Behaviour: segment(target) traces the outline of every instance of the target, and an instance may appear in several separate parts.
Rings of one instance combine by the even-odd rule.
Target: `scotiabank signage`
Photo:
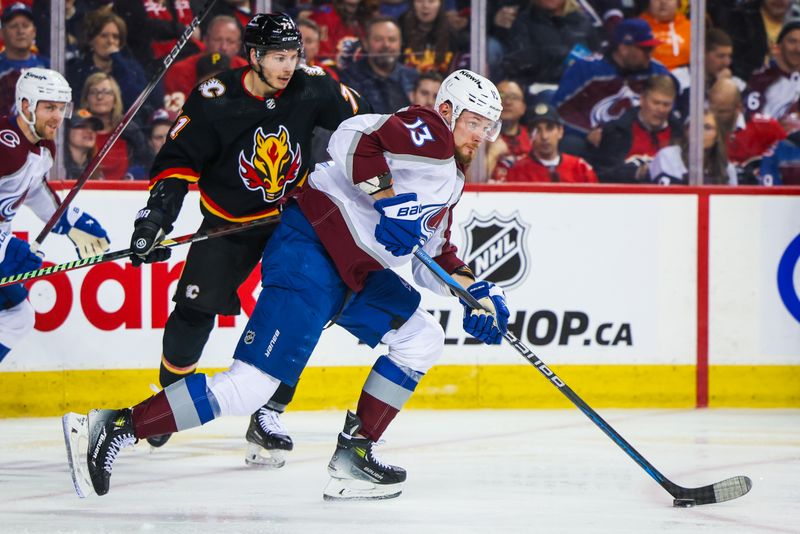
[[[38,281],[34,281],[27,284],[33,295],[32,301],[36,307],[36,329],[43,332],[51,332],[64,325],[73,313],[77,313],[96,329],[106,331],[120,329],[163,328],[169,315],[175,282],[179,279],[185,262],[181,261],[172,265],[161,263],[135,268],[132,264],[111,262],[93,266],[84,270],[85,274],[82,279],[74,274],[59,273]],[[249,315],[255,304],[254,292],[260,284],[260,267],[257,267],[239,290],[243,310]],[[115,309],[109,310],[101,295],[101,288],[106,284],[116,285],[122,293],[122,298]],[[37,305],[36,293],[40,284],[48,284],[52,287],[53,305],[47,310]],[[235,327],[235,317],[219,316],[218,327]],[[145,292],[149,293],[146,310],[144,297]],[[142,279],[150,271],[147,283]],[[45,261],[45,267],[53,264]]]
[[[615,363],[692,364],[696,358],[696,201],[692,195],[649,195],[464,193],[456,210],[451,234],[462,255],[479,274],[505,288],[511,310],[510,329],[530,347],[541,347],[541,356],[549,363]],[[136,368],[157,368],[163,329],[173,305],[172,300],[189,246],[174,247],[171,262],[134,268],[129,262],[110,262],[56,275],[31,283],[31,301],[37,311],[37,330],[4,360],[4,370]],[[523,363],[515,352],[507,347],[475,344],[462,329],[463,310],[457,299],[422,289],[423,305],[442,324],[445,334],[444,364]],[[144,205],[147,194],[142,191],[82,191],[76,203],[100,221],[111,237],[113,250],[128,248],[135,213]],[[371,365],[379,352],[361,344],[341,328],[326,329],[309,363],[313,366]],[[220,317],[203,354],[204,366],[227,366],[246,323],[246,316]],[[200,224],[196,192],[187,196],[173,235],[191,234]],[[51,235],[43,247],[50,263],[75,260],[75,253],[66,237]],[[239,292],[245,314],[252,310],[259,289],[260,271],[254,272]],[[36,235],[42,225],[25,209],[14,222],[14,230]],[[410,267],[398,270],[406,280],[414,281]]]

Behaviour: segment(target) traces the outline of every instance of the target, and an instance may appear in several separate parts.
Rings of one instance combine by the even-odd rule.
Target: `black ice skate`
[[[87,416],[71,413],[64,416],[62,421],[69,460],[76,492],[81,497],[86,497],[93,490],[98,495],[105,495],[109,490],[111,473],[115,459],[121,449],[135,443],[130,408],[121,410],[91,410]]]
[[[145,439],[152,448],[159,448],[165,445],[170,438],[172,434],[165,434],[161,435],[151,436]]]
[[[377,459],[373,452],[374,442],[366,438],[355,437],[362,425],[357,415],[348,411],[343,433],[339,433],[337,447],[328,465],[328,471],[331,478],[323,493],[324,500],[356,500],[387,499],[399,496],[402,491],[402,485],[406,478],[406,471],[401,467],[388,465]]]
[[[255,467],[262,467],[276,469],[285,466],[285,452],[293,450],[293,441],[282,424],[279,413],[266,407],[262,407],[251,416],[250,423],[246,435],[248,446],[245,460],[246,464]],[[268,455],[261,455],[263,449]]]

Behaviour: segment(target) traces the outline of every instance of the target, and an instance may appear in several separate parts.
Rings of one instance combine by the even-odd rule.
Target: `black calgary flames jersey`
[[[312,133],[316,125],[333,131],[344,120],[356,114],[369,111],[369,105],[354,90],[337,82],[318,68],[301,67],[296,70],[286,88],[272,97],[257,97],[245,89],[244,78],[250,67],[225,72],[198,85],[192,92],[170,131],[166,143],[158,154],[151,169],[151,188],[162,179],[177,179],[198,185],[201,195],[201,209],[206,217],[210,216],[229,221],[244,222],[272,215],[285,197],[294,189],[304,184],[313,164],[310,160]]]

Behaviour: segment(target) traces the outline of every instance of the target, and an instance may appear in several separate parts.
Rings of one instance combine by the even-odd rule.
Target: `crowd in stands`
[[[486,24],[488,72],[497,85],[504,106],[501,136],[487,148],[486,166],[477,179],[495,182],[550,182],[688,184],[691,15],[687,0],[489,0]],[[704,183],[732,185],[800,184],[800,11],[796,0],[707,0],[705,49]],[[273,10],[288,12],[297,21],[304,40],[306,64],[319,67],[366,98],[376,113],[389,113],[410,104],[432,106],[442,78],[457,68],[470,66],[470,3],[465,0],[347,0],[291,2],[273,1]],[[68,123],[63,156],[68,179],[78,178],[155,74],[195,16],[204,8],[205,0],[66,0],[65,74],[72,87],[76,111]],[[225,69],[246,67],[242,44],[243,29],[256,7],[250,0],[218,0],[94,174],[93,179],[148,179],[150,165],[193,87]],[[0,114],[14,113],[14,87],[22,68],[49,66],[51,0],[0,0]],[[312,157],[323,160],[329,132],[319,131],[315,137]]]

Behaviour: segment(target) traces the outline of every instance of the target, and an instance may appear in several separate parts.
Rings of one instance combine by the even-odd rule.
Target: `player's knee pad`
[[[214,375],[208,379],[208,388],[212,393],[220,410],[220,415],[250,415],[267,402],[278,388],[280,381],[249,364],[235,359],[232,366],[226,371]]]
[[[214,326],[215,314],[194,309],[178,303],[166,322],[163,340],[163,348],[164,362],[169,370],[181,374],[192,372],[200,358],[204,347]]]
[[[0,344],[10,350],[25,336],[34,329],[35,321],[35,312],[29,301],[25,300],[10,308],[0,311]]]
[[[389,345],[388,358],[399,366],[411,369],[424,374],[437,362],[443,351],[445,334],[442,328],[432,315],[418,307],[415,312],[402,327],[385,335],[382,341]]]

